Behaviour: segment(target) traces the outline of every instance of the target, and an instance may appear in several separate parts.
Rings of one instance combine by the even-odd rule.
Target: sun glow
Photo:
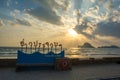
[[[73,36],[77,36],[77,32],[76,31],[75,32],[72,28],[68,30],[68,33]]]

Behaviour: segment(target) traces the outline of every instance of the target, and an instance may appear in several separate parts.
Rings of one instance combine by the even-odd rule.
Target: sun
[[[77,32],[71,28],[71,29],[68,30],[68,33],[73,36],[77,36]]]

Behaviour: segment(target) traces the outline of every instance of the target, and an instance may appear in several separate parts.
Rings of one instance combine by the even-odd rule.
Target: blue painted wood
[[[28,54],[18,50],[17,60],[17,64],[54,64],[56,58],[64,58],[64,51],[62,51],[58,54],[56,54],[53,52],[48,52],[48,54],[43,54],[39,52],[35,52],[31,54]]]

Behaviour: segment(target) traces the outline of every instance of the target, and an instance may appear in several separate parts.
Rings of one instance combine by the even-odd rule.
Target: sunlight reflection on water
[[[110,57],[120,57],[120,49],[118,48],[70,48],[72,49],[68,49],[66,52],[66,57],[75,58],[97,58]]]

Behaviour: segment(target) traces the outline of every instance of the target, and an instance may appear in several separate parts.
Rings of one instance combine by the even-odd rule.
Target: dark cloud
[[[19,19],[16,19],[17,23],[23,25],[27,26],[31,26],[31,25],[28,21]]]
[[[77,33],[83,32],[83,30],[87,29],[88,25],[87,27],[87,24],[84,24],[80,25],[76,25],[74,29]]]
[[[35,2],[40,5],[36,8],[32,10],[28,11],[28,13],[37,18],[40,20],[42,20],[52,24],[58,25],[62,25],[63,23],[61,21],[61,16],[57,15],[56,11],[58,11],[58,9],[62,10],[63,12],[67,10],[69,2],[68,4],[68,1],[70,0],[62,0],[60,3],[54,0],[34,0],[34,2]],[[63,4],[60,4],[61,3]]]
[[[66,10],[69,4],[69,0],[58,0],[60,1],[52,0],[32,0],[37,3],[38,3],[43,7],[50,10],[61,8],[61,9]]]
[[[82,34],[89,38],[95,38],[95,35],[105,36],[109,36],[113,37],[120,38],[120,23],[118,22],[101,22],[96,25],[97,26],[95,30],[92,30],[94,29],[86,24],[87,23],[80,25],[76,25],[74,29],[77,33]],[[87,33],[83,31],[87,29],[88,28],[89,28],[93,31],[92,34],[89,34]]]
[[[85,18],[82,18],[83,21],[80,23],[79,20],[81,17],[79,11],[77,15],[77,24],[74,29],[78,34],[81,34],[87,37],[87,38],[92,39],[92,38],[95,38],[95,36],[93,34],[89,34],[89,33],[85,32],[87,30],[89,29],[89,31],[93,32],[94,31],[94,27],[95,27],[96,23],[91,22],[90,20],[94,20],[92,18],[90,19],[90,17],[85,17]],[[89,25],[89,24],[91,24]],[[90,19],[90,20],[89,19]],[[95,21],[94,21],[95,22]],[[91,25],[91,26],[90,26]]]
[[[35,17],[39,19],[53,24],[60,25],[63,23],[60,21],[61,19],[61,17],[56,14],[56,13],[50,10],[48,10],[42,7],[39,7],[33,10],[28,12],[30,14]]]
[[[89,27],[86,23],[81,25],[76,25],[75,28],[73,28],[78,34],[82,34],[82,35],[86,36],[86,37],[91,39],[92,38],[96,38],[94,36],[83,31],[85,30]],[[91,28],[90,28],[91,30],[93,29]]]
[[[97,34],[103,36],[111,36],[120,38],[120,23],[118,22],[101,22],[96,25],[98,26],[94,32],[94,34]]]

